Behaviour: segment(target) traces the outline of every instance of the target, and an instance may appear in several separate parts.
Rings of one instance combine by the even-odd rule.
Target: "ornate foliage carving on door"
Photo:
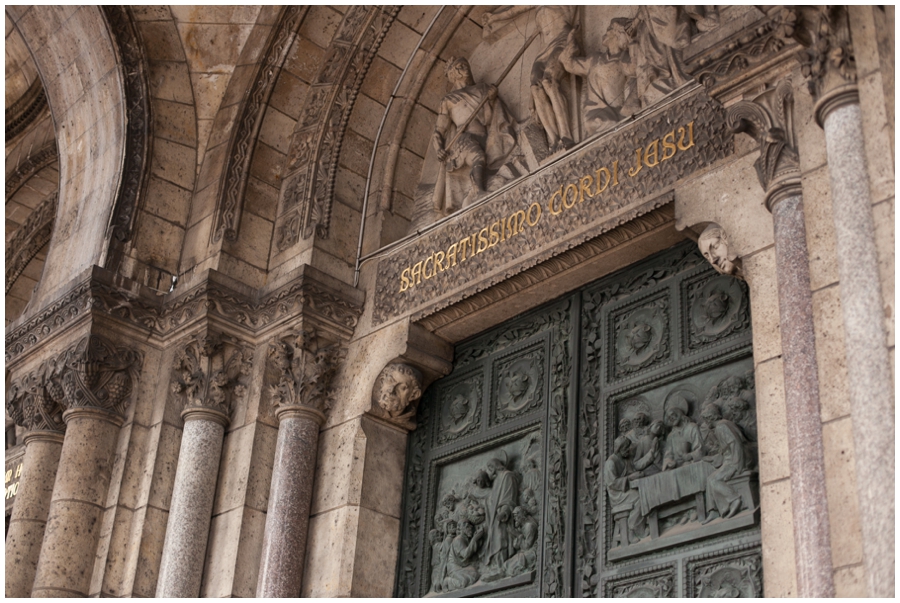
[[[762,596],[759,528],[756,417],[748,294],[743,282],[717,274],[687,242],[498,327],[457,347],[454,371],[428,389],[421,404],[416,430],[410,435],[397,588],[398,596],[599,596],[603,597]]]

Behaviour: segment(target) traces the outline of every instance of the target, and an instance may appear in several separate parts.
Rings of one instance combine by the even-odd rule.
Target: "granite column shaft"
[[[858,97],[853,90],[821,100],[819,116],[824,129],[831,186],[849,386],[864,561],[870,597],[894,597],[895,480],[893,387],[885,326],[883,305],[861,115]]]
[[[319,429],[325,420],[325,416],[317,410],[301,406],[289,406],[278,410],[279,428],[263,544],[262,558],[256,593],[257,597],[299,597],[302,586],[309,519],[316,464]]]
[[[94,407],[81,407],[67,410],[63,416],[67,426],[61,452],[31,597],[87,597],[89,593],[100,534],[102,515],[105,507],[120,428],[124,421],[120,414]]]
[[[824,453],[820,412],[819,387],[808,256],[802,198],[797,187],[778,196],[770,206],[773,216],[778,290],[791,481],[795,556],[799,597],[833,597],[835,593],[831,557],[830,530],[825,481]]]
[[[58,431],[41,430],[28,432],[25,436],[25,453],[22,464],[22,476],[19,484],[6,538],[5,561],[6,597],[30,597],[33,588],[36,570],[49,512],[52,494],[65,434]]]
[[[182,413],[185,422],[163,549],[156,594],[157,597],[199,597],[212,513],[225,430],[229,420],[226,414],[204,407],[190,407]]]

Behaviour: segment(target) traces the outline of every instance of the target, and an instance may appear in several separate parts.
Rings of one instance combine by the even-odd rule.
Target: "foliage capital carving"
[[[194,409],[210,409],[230,418],[237,400],[245,394],[246,388],[242,378],[250,373],[249,350],[232,336],[208,333],[194,336],[176,354],[173,370],[172,392],[181,399],[185,412]]]
[[[276,337],[270,342],[268,352],[269,368],[272,373],[269,389],[274,405],[278,410],[297,407],[308,407],[323,415],[329,411],[333,403],[333,393],[331,383],[339,365],[345,355],[345,350],[337,343],[330,343],[322,338],[313,327],[291,331]]]

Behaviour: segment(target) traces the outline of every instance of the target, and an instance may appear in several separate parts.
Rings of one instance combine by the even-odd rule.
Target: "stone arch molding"
[[[303,238],[308,239],[315,234],[320,238],[328,237],[335,178],[344,134],[361,84],[379,47],[400,10],[399,6],[374,7],[354,6],[348,10],[322,62],[293,133],[280,195],[275,238],[278,251],[284,251]]]
[[[7,11],[31,53],[44,88],[56,130],[60,164],[60,184],[56,224],[60,233],[51,242],[43,276],[34,299],[39,307],[73,273],[103,262],[109,237],[108,225],[115,206],[126,149],[125,129],[127,117],[125,88],[117,57],[117,49],[102,11],[99,7],[41,6],[9,6]],[[60,78],[57,74],[74,68],[81,76],[80,87],[71,86],[71,78]],[[79,49],[73,57],[72,48]]]
[[[8,294],[18,278],[43,247],[50,242],[55,221],[58,204],[58,193],[54,192],[45,199],[34,211],[23,225],[8,242],[5,249],[6,259],[6,271],[5,292]]]

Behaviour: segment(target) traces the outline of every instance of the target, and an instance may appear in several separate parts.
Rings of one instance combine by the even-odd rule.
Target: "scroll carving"
[[[334,184],[344,133],[362,81],[381,43],[399,11],[399,6],[377,7],[355,6],[349,8],[315,77],[293,134],[288,156],[287,174],[283,182],[279,215],[276,222],[276,246],[279,251],[284,251],[299,241],[316,235],[327,239],[330,222]]]
[[[375,382],[372,394],[372,412],[377,415],[410,431],[416,428],[416,415],[418,404],[423,392],[423,377],[419,370],[409,365],[400,363],[390,363],[382,370]]]
[[[278,408],[284,408],[301,406],[312,408],[324,414],[329,411],[333,403],[333,395],[331,384],[340,362],[344,358],[345,350],[336,343],[329,343],[321,339],[313,328],[299,331],[291,331],[274,339],[269,345],[268,354],[271,369],[275,371],[275,383],[268,386],[274,405]]]
[[[762,596],[762,562],[759,550],[755,550],[749,553],[734,554],[724,558],[716,558],[688,563],[688,576],[689,584],[686,585],[690,596],[705,598],[757,598]]]
[[[211,334],[206,336],[196,336],[177,352],[174,363],[171,390],[181,401],[185,411],[192,409],[210,409],[230,418],[236,402],[244,396],[246,388],[242,378],[250,373],[249,350],[232,336]]]
[[[111,223],[112,236],[122,244],[131,238],[133,219],[143,186],[150,150],[149,85],[147,79],[148,70],[143,52],[143,45],[128,8],[123,6],[104,6],[103,11],[115,39],[122,63],[126,112],[126,122],[124,163],[122,169],[122,179]]]
[[[308,7],[288,6],[283,11],[260,64],[259,70],[243,105],[232,143],[233,151],[225,171],[221,205],[219,209],[217,225],[212,237],[215,242],[224,238],[230,241],[236,240],[239,226],[243,199],[257,135],[270,97],[278,75]]]
[[[777,85],[763,92],[751,101],[742,101],[728,108],[727,123],[734,132],[747,132],[760,144],[760,154],[754,165],[761,185],[766,192],[766,204],[771,209],[773,203],[786,195],[798,194],[800,185],[799,161],[792,120],[792,89],[789,80],[781,80]]]
[[[142,361],[142,354],[126,347],[116,346],[111,342],[97,335],[90,335],[83,339],[65,355],[63,372],[60,381],[65,398],[65,404],[68,411],[77,408],[98,408],[124,418],[132,395],[135,380]],[[55,386],[50,392],[57,393]]]

